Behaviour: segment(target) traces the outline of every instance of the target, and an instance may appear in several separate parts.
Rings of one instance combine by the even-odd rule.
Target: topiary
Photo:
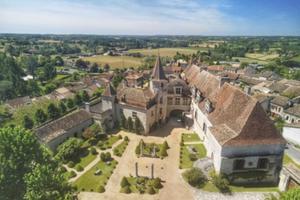
[[[128,136],[125,136],[124,139],[125,141],[129,141],[129,140]]]
[[[206,177],[200,169],[196,168],[191,168],[193,169],[188,170],[183,173],[183,176],[185,179],[191,186],[196,187],[203,187],[207,181],[207,179]]]
[[[97,189],[98,192],[101,193],[105,192],[105,189],[101,184]]]
[[[161,183],[161,179],[157,177],[157,178],[154,179],[153,184],[154,188],[159,189],[163,187],[163,185]]]
[[[91,154],[96,155],[98,154],[97,150],[93,147],[92,146],[90,150]]]
[[[130,185],[126,177],[123,177],[120,184],[122,188],[127,186],[131,186]]]
[[[119,140],[123,138],[122,137],[121,135],[118,135],[118,138]]]
[[[150,186],[150,187],[147,188],[147,193],[151,195],[155,194],[155,192],[154,188]]]
[[[71,170],[68,177],[69,179],[72,178],[76,177],[76,173],[72,170],[72,172]]]
[[[79,165],[76,165],[75,170],[76,168],[76,171],[80,172],[84,170],[84,169],[81,165],[77,164]]]
[[[75,165],[76,164],[72,161],[70,161],[69,160],[68,165],[69,168],[73,168]]]

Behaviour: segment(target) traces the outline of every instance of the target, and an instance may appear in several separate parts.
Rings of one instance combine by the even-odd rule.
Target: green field
[[[197,52],[197,49],[187,48],[161,48],[159,49],[132,49],[127,52],[132,53],[140,53],[146,56],[154,55],[157,56],[159,51],[160,56],[165,57],[167,56],[172,57],[178,52],[182,54],[192,54]]]
[[[270,62],[261,60],[251,58],[243,57],[234,57],[231,59],[239,59],[240,62],[254,63],[263,64],[267,64]]]
[[[83,60],[88,61],[92,63],[96,63],[102,66],[106,64],[107,64],[112,68],[122,68],[135,67],[133,68],[140,66],[142,61],[142,58],[138,58],[129,56],[112,56],[96,55],[98,56],[87,57],[83,58]]]
[[[185,133],[187,134],[182,134],[182,141],[185,142],[199,142],[201,141],[198,135],[194,133],[193,134]]]
[[[279,54],[273,53],[269,54],[261,53],[246,53],[245,57],[252,59],[263,60],[261,61],[271,60],[276,58],[279,57]]]
[[[293,57],[291,60],[295,61],[300,62],[300,55]]]
[[[191,160],[190,157],[191,154],[189,150],[188,151],[188,146],[195,149],[196,150],[195,154],[196,160],[200,158],[204,158],[206,155],[206,150],[203,144],[193,144],[191,145],[185,145],[181,146],[180,153],[180,163],[179,168],[181,169],[190,168],[192,167],[195,160]]]

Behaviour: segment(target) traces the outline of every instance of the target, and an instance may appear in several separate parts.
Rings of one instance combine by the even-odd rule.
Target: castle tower
[[[106,87],[104,93],[103,91],[102,100],[103,107],[112,109],[113,118],[114,122],[115,122],[117,118],[116,117],[116,108],[115,104],[116,98],[116,92],[112,85],[110,84],[109,83]]]

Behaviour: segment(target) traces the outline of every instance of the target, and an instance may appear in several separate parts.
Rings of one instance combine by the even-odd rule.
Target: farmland
[[[133,49],[129,50],[129,53],[140,53],[146,56],[157,55],[159,51],[160,56],[167,56],[171,57],[174,56],[178,52],[182,54],[192,54],[197,52],[197,49],[187,48],[162,48],[158,49]]]
[[[112,68],[116,68],[131,67],[135,67],[133,68],[140,66],[142,61],[142,58],[138,58],[129,56],[110,56],[98,55],[96,56],[86,57],[82,60],[88,61],[92,63],[96,63],[103,66],[105,64],[111,65],[109,66]]]

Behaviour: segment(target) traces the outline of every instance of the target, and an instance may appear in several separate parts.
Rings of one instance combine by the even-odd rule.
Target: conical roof
[[[108,84],[103,94],[103,96],[111,96],[116,95],[116,91],[115,90],[112,86],[111,84]]]
[[[151,78],[155,80],[159,80],[166,79],[166,78],[163,68],[161,64],[160,56],[158,55],[157,59],[156,60],[155,65],[153,69]]]

